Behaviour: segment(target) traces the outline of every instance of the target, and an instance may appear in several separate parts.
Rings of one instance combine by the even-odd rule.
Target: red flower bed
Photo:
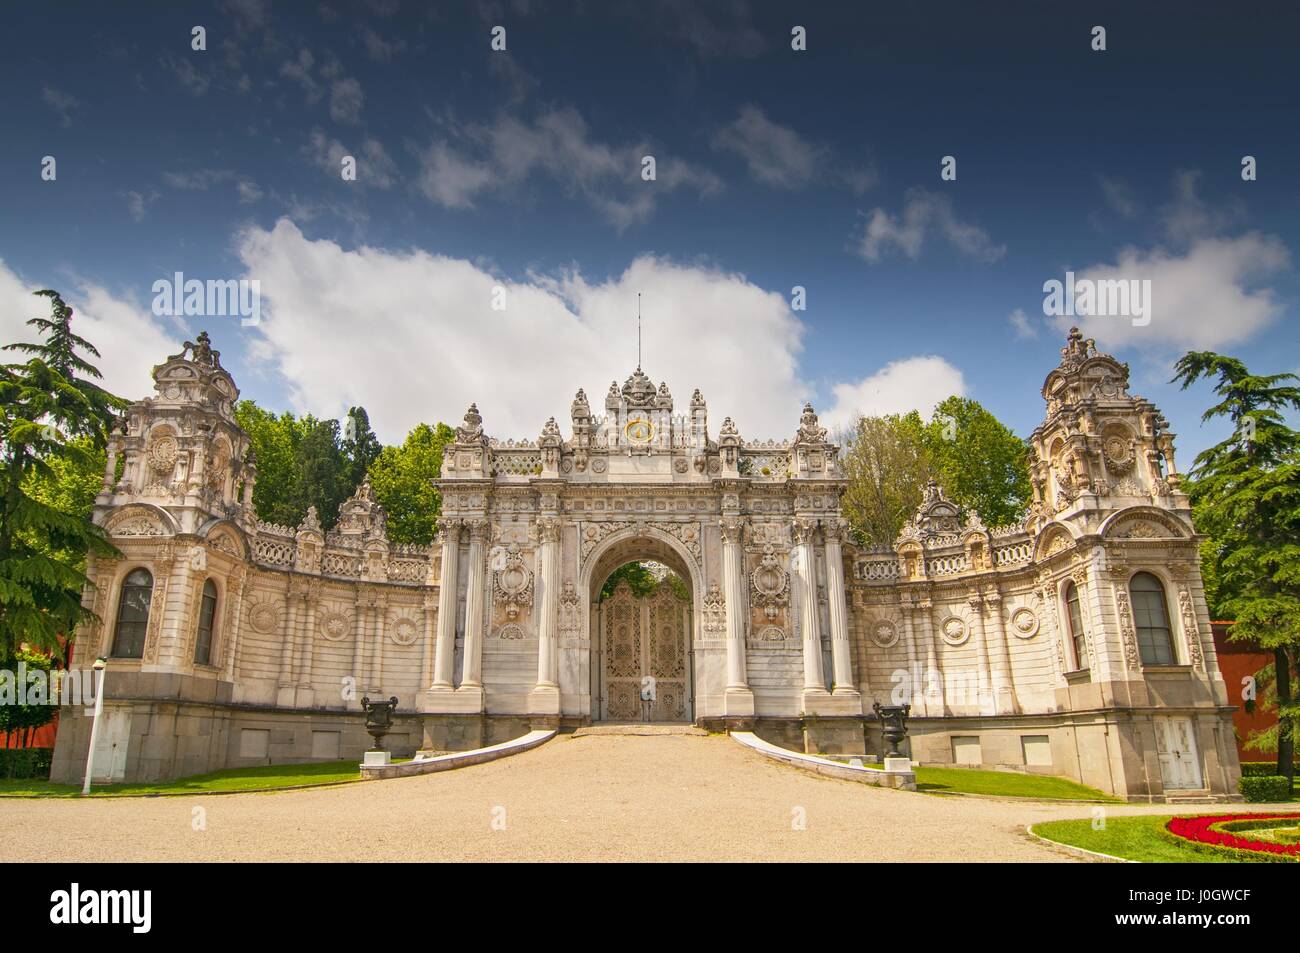
[[[1171,818],[1166,829],[1173,835],[1199,843],[1231,850],[1241,850],[1276,854],[1300,859],[1300,843],[1285,844],[1259,840],[1225,831],[1215,830],[1214,825],[1235,821],[1279,819],[1300,821],[1300,812],[1284,813],[1256,813],[1221,815],[1207,815]]]

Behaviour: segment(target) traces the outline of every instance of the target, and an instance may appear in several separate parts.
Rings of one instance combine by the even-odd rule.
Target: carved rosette
[[[349,637],[353,630],[351,615],[342,609],[330,607],[323,610],[318,617],[320,633],[323,638],[329,641],[341,641]]]

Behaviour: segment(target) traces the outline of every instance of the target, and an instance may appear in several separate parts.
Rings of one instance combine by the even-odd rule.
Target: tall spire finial
[[[638,321],[638,352],[637,371],[641,370],[642,354],[641,319],[641,293],[638,291],[638,309],[637,313]]]

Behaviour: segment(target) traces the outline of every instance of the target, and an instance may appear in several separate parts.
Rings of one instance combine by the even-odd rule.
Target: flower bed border
[[[1178,843],[1197,849],[1243,858],[1282,862],[1300,862],[1300,843],[1284,844],[1242,837],[1232,832],[1220,829],[1218,825],[1237,821],[1292,820],[1300,821],[1300,812],[1278,812],[1222,815],[1197,815],[1172,817],[1165,827],[1165,832]]]

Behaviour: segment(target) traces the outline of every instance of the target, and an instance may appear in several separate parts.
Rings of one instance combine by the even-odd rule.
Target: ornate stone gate
[[[689,677],[690,605],[665,581],[651,595],[637,596],[625,579],[621,581],[612,594],[599,604],[600,631],[600,719],[612,721],[681,722],[690,721]]]
[[[665,384],[656,387],[639,367],[621,386],[613,382],[598,415],[581,389],[571,405],[571,437],[566,440],[552,417],[536,441],[497,441],[486,437],[477,407],[472,405],[444,457],[438,615],[433,684],[421,697],[421,709],[437,713],[526,713],[534,720],[660,719],[752,723],[760,708],[789,719],[805,714],[855,719],[860,734],[861,698],[855,686],[849,636],[839,500],[844,485],[833,446],[811,406],[805,407],[793,441],[745,442],[729,417],[711,439],[705,401],[698,390],[680,414]],[[625,596],[600,609],[594,597],[611,570],[632,559],[657,559],[677,572],[691,589],[692,603],[671,609],[646,602],[638,619]],[[508,637],[523,659],[535,644],[536,671],[526,671],[500,644]],[[662,611],[683,622],[671,640],[649,618]],[[657,699],[642,705],[640,681],[648,676],[657,681]],[[496,567],[510,565],[510,581]]]
[[[517,736],[533,724],[573,725],[632,713],[623,680],[658,679],[656,705],[632,717],[681,717],[713,727],[751,725],[772,741],[809,750],[848,752],[878,745],[870,704],[911,700],[911,753],[916,760],[1063,773],[1100,790],[1158,800],[1169,790],[1232,797],[1238,773],[1227,689],[1217,666],[1188,500],[1174,461],[1174,437],[1155,406],[1128,391],[1128,368],[1073,330],[1043,385],[1044,420],[1031,436],[1033,502],[1023,523],[990,529],[931,487],[891,548],[870,551],[845,543],[839,451],[807,405],[790,441],[745,441],[729,417],[710,434],[705,401],[697,390],[684,408],[638,369],[594,406],[580,390],[572,403],[569,436],[550,418],[535,441],[491,440],[474,405],[444,455],[438,539],[427,547],[389,541],[384,512],[364,482],[327,530],[310,510],[295,528],[263,522],[252,505],[257,463],[233,411],[239,391],[205,334],[154,368],[155,396],[131,404],[110,443],[94,517],[121,555],[88,559],[85,604],[95,615],[76,633],[79,664],[107,656],[111,691],[104,715],[125,723],[123,781],[146,781],[243,765],[359,756],[367,742],[357,705],[362,694],[400,697],[392,750],[471,748]],[[680,640],[658,641],[671,610],[637,616],[641,634],[613,632],[608,674],[598,591],[617,565],[644,558],[662,562],[689,585]],[[89,721],[73,706],[61,716],[52,779],[79,781],[89,742]]]

